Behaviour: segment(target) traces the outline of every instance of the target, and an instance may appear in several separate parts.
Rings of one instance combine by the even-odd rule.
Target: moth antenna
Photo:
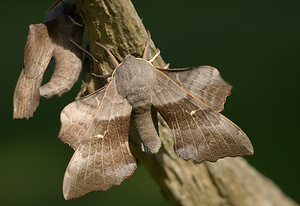
[[[105,79],[112,76],[112,74],[107,74],[101,75],[93,73],[90,74],[98,78],[105,78]]]
[[[62,0],[57,0],[45,13],[47,14],[48,13],[56,7],[60,2],[64,3],[64,1]]]
[[[81,50],[85,53],[92,59],[97,63],[99,63],[99,62],[90,52],[83,48],[78,44],[71,39],[69,39],[71,43],[72,43]]]
[[[143,59],[148,60],[149,59],[150,51],[149,42],[150,44],[151,35],[149,30],[147,30],[147,35],[148,35],[146,44],[144,50],[142,57]]]
[[[150,63],[151,63],[160,55],[160,51],[161,50],[157,49],[158,51],[153,58],[148,61]]]
[[[119,64],[119,63],[114,56],[108,49],[109,48],[107,48],[103,45],[100,43],[96,41],[95,43],[99,46],[103,48],[108,53],[111,64],[114,66],[115,69]]]

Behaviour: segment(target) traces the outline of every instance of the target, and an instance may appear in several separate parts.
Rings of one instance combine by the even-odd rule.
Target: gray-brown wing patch
[[[187,160],[192,159],[197,162],[200,163],[206,160],[211,161],[215,161],[220,158],[230,156],[249,155],[253,154],[253,149],[250,141],[243,131],[236,125],[228,119],[205,104],[204,104],[196,97],[186,91],[175,82],[163,73],[157,70],[158,87],[154,92],[153,103],[154,105],[172,130],[174,137],[174,148],[177,154]]]
[[[195,67],[180,69],[162,69],[158,70],[165,74],[171,79],[178,85],[191,94],[197,98],[205,104],[217,111],[222,111],[224,108],[224,104],[226,100],[226,97],[230,95],[232,86],[225,81],[223,79],[220,74],[218,70],[212,67],[208,66],[199,66]]]

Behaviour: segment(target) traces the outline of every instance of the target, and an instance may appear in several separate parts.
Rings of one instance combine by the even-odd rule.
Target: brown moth
[[[209,66],[202,66],[178,69],[157,69],[151,63],[154,59],[147,61],[147,46],[144,52],[143,59],[128,54],[120,65],[102,44],[96,43],[107,50],[117,66],[112,75],[112,79],[107,85],[91,94],[71,103],[64,108],[61,114],[61,127],[59,138],[74,148],[75,152],[65,172],[63,187],[63,191],[65,199],[77,198],[91,191],[106,190],[115,185],[120,185],[123,180],[132,175],[136,167],[136,161],[130,150],[128,142],[128,136],[131,116],[133,119],[134,125],[140,137],[144,150],[149,153],[157,153],[161,145],[160,139],[155,129],[151,116],[151,106],[154,106],[168,124],[174,135],[174,149],[177,154],[186,160],[193,160],[200,163],[206,160],[214,162],[219,158],[253,154],[253,148],[250,141],[244,132],[236,125],[220,113],[223,109],[226,97],[230,94],[231,85],[224,81],[217,69]]]
[[[40,96],[47,98],[51,98],[53,96],[60,96],[71,89],[74,84],[77,80],[82,67],[81,58],[81,50],[69,41],[71,39],[78,44],[81,44],[83,32],[83,28],[82,21],[74,3],[66,2],[59,0],[46,16],[44,23],[30,25],[27,40],[24,51],[24,65],[15,88],[14,97],[14,109],[13,118],[31,118],[39,104],[39,100]],[[43,76],[49,63],[52,58],[53,58],[55,65],[54,71],[51,80],[46,84],[41,87]],[[59,2],[63,2],[62,4],[55,5]]]

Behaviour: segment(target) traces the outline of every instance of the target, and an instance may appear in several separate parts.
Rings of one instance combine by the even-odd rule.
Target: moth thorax
[[[130,55],[127,55],[124,60],[124,61],[117,69],[114,75],[118,91],[120,95],[124,97],[128,102],[130,104],[135,108],[142,108],[146,105],[150,105],[151,99],[151,94],[152,90],[155,80],[155,71],[153,67],[150,63],[145,60],[136,58]]]

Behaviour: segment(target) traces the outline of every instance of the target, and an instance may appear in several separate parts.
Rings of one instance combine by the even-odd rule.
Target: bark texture
[[[272,181],[262,175],[251,166],[242,158],[227,158],[219,160],[215,163],[205,162],[201,164],[197,164],[191,161],[186,161],[176,155],[173,149],[173,138],[171,133],[164,121],[159,116],[159,130],[162,143],[162,147],[158,153],[154,155],[149,155],[141,151],[140,143],[134,131],[131,129],[131,149],[136,158],[147,167],[149,171],[161,188],[162,191],[168,199],[173,205],[181,205],[192,206],[196,205],[207,206],[215,205],[230,206],[292,206],[299,205],[285,195]],[[89,73],[104,74],[110,73],[113,71],[108,62],[107,55],[103,49],[97,46],[94,42],[98,41],[105,45],[115,56],[120,63],[127,54],[141,57],[147,37],[146,29],[144,27],[130,0],[92,0],[88,1],[80,0],[75,0],[86,27],[86,33],[89,40],[91,52],[100,63],[93,62],[91,67],[86,62],[82,87],[79,96],[92,92],[105,84],[105,81],[94,77]],[[154,65],[161,68],[166,66],[161,57],[155,60]],[[151,44],[151,57],[157,52],[152,41]]]

